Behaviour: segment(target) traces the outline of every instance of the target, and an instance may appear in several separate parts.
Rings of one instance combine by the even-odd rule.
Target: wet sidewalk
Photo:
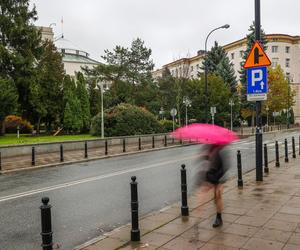
[[[185,218],[180,216],[180,204],[175,204],[160,211],[149,215],[140,219],[141,241],[137,243],[130,242],[130,225],[123,226],[76,249],[93,250],[128,249],[145,250],[159,249],[164,250],[188,250],[201,249],[206,250],[210,249],[231,250],[237,249],[274,250],[278,249],[293,250],[300,249],[300,159],[290,159],[290,163],[284,163],[281,157],[281,166],[277,169],[274,162],[269,163],[270,173],[265,175],[263,183],[255,183],[255,170],[244,176],[244,189],[237,189],[237,179],[232,179],[225,184],[224,199],[223,226],[218,229],[211,228],[216,212],[211,193],[204,193],[198,189],[189,199],[190,216]]]

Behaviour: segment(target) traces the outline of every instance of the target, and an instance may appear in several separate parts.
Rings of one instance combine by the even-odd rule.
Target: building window
[[[290,47],[288,46],[286,46],[285,51],[286,49],[286,53],[290,53]]]
[[[191,72],[193,72],[193,66],[191,66]]]
[[[65,49],[61,49],[61,51],[64,55],[65,53]]]
[[[242,49],[240,52],[240,57],[243,57],[244,53],[244,51]]]
[[[234,57],[234,53],[231,53],[231,58],[233,61]]]
[[[290,66],[290,59],[288,58],[286,58],[285,65],[288,69]]]
[[[272,53],[277,53],[278,51],[278,46],[272,46]]]
[[[175,76],[175,70],[172,70],[171,73],[172,76]]]
[[[279,58],[272,58],[272,67],[276,67],[278,64]]]

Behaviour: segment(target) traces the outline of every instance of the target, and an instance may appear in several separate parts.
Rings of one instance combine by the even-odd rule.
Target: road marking
[[[56,185],[38,189],[33,190],[15,194],[2,197],[0,197],[0,202],[8,201],[11,200],[28,196],[34,195],[39,193],[51,191],[55,190],[69,187],[77,185],[95,181],[119,175],[125,174],[136,171],[159,167],[163,165],[168,164],[175,163],[179,161],[197,158],[200,156],[198,154],[192,156],[170,161],[166,161],[162,163],[153,164],[148,166],[142,167],[138,167],[126,170],[117,171],[109,174],[99,175],[100,176],[91,177],[79,180]]]

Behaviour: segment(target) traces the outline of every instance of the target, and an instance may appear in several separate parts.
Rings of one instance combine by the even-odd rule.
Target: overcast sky
[[[216,31],[209,39],[209,47],[216,39],[221,46],[242,38],[247,34],[249,26],[254,18],[254,0],[83,0],[31,0],[31,3],[36,5],[39,18],[36,25],[48,26],[52,23],[57,23],[54,27],[55,37],[62,33],[61,20],[63,16],[65,38],[71,41],[79,47],[90,53],[92,58],[100,60],[105,48],[110,50],[117,45],[128,46],[134,38],[139,37],[145,41],[147,47],[152,49],[152,57],[157,68],[178,58],[195,55],[197,50],[204,49],[205,38],[212,29],[227,23],[231,25],[230,29]],[[300,35],[300,20],[299,16],[300,0],[261,0],[261,7],[262,25],[266,33],[282,33],[292,35]]]

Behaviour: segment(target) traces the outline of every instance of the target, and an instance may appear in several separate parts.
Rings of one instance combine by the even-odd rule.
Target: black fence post
[[[285,162],[289,162],[288,153],[288,143],[286,138],[285,140]]]
[[[131,177],[132,182],[130,183],[131,187],[131,214],[132,222],[131,237],[131,241],[140,241],[139,219],[138,212],[138,190],[137,186],[136,177],[134,176]]]
[[[85,151],[84,155],[84,158],[88,158],[88,148],[86,140],[85,143],[84,153]]]
[[[141,138],[139,136],[138,143],[138,149],[141,150]]]
[[[267,144],[264,144],[264,173],[269,173],[268,162],[268,157]]]
[[[187,202],[187,186],[186,173],[185,164],[182,164],[181,167],[181,188],[182,198],[181,215],[184,216],[189,216],[189,210]]]
[[[34,166],[35,166],[35,147],[32,147],[32,160],[31,165]]]
[[[296,154],[295,145],[295,139],[293,135],[292,140],[292,149],[293,155],[292,153],[293,158],[296,158]]]
[[[167,147],[167,135],[165,135],[164,138],[164,146]]]
[[[152,136],[152,148],[155,148],[155,136]],[[300,137],[299,136],[299,138],[300,138]],[[300,142],[299,141],[299,143],[300,143]]]
[[[49,198],[47,197],[43,197],[42,200],[43,205],[40,206],[41,214],[41,224],[42,230],[41,234],[42,238],[42,249],[45,250],[52,250],[53,248],[52,236],[53,232],[52,233],[51,214],[51,205],[47,204],[49,203]]]
[[[108,142],[109,141],[105,140],[105,155],[108,155]]]
[[[243,188],[242,170],[241,154],[240,150],[238,150],[237,153],[237,161],[238,177],[238,188]]]
[[[124,137],[123,140],[123,152],[126,152],[126,141]]]
[[[60,162],[63,162],[64,160],[64,155],[63,148],[63,144],[61,144],[60,147]]]
[[[275,142],[275,146],[276,160],[276,164],[275,165],[276,167],[280,167],[279,156],[279,148],[278,141]]]

